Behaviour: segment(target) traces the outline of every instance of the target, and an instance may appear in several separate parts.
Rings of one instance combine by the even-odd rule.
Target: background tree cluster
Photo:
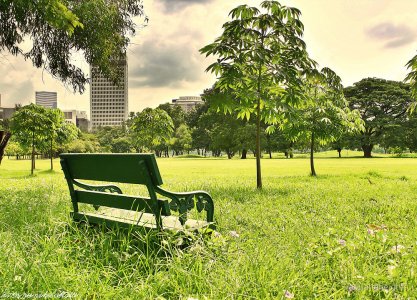
[[[6,149],[6,155],[14,155],[18,156],[30,153],[31,159],[31,175],[35,168],[35,155],[42,154],[49,157],[51,161],[51,171],[53,168],[53,158],[63,149],[59,147],[75,139],[79,132],[75,125],[66,122],[63,113],[58,109],[49,109],[33,104],[19,108],[14,114],[10,121],[11,143]]]

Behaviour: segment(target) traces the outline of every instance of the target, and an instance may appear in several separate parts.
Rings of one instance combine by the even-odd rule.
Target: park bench
[[[165,190],[160,187],[163,183],[154,154],[60,154],[60,162],[69,188],[73,209],[70,215],[76,221],[84,221],[88,223],[125,227],[138,226],[160,230],[165,229],[179,231],[186,230],[196,230],[209,227],[214,228],[213,220],[214,206],[211,196],[203,191],[197,191],[176,193]],[[121,189],[112,183],[122,183],[142,185],[146,187],[148,196],[127,195],[123,194]],[[187,218],[188,212],[195,207],[198,212],[206,211],[206,220],[195,220]],[[79,211],[79,203],[91,204],[97,211]],[[97,185],[97,180],[102,183]]]

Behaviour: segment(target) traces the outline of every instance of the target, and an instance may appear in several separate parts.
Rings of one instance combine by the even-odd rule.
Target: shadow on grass
[[[49,169],[47,170],[34,169],[34,174],[30,174],[30,170],[28,171],[8,171],[8,175],[4,176],[0,176],[0,178],[9,179],[25,179],[34,178],[38,176],[44,176],[60,174],[61,172],[62,171],[52,170]]]

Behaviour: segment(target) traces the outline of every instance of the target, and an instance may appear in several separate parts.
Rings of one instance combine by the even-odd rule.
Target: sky
[[[199,49],[215,40],[222,32],[221,26],[230,19],[227,14],[240,3],[259,7],[261,1],[255,0],[144,0],[144,9],[149,21],[144,28],[142,19],[135,19],[138,26],[136,36],[132,37],[128,52],[129,111],[140,111],[147,107],[155,107],[180,96],[191,96],[200,95],[204,89],[211,87],[215,81],[215,76],[204,71],[212,60],[200,54]],[[344,86],[348,86],[367,77],[377,77],[392,80],[403,80],[407,72],[405,65],[417,52],[417,0],[280,0],[281,4],[299,8],[302,13],[301,19],[305,26],[304,37],[310,56],[318,62],[321,67],[330,67],[342,78]],[[75,94],[68,88],[45,72],[32,66],[31,62],[2,51],[0,55],[0,90],[2,106],[11,107],[18,103],[25,105],[34,102],[35,91],[56,91],[58,95],[58,107],[62,109],[86,110],[89,116],[89,85],[83,95]],[[79,54],[74,60],[88,73],[89,67]]]

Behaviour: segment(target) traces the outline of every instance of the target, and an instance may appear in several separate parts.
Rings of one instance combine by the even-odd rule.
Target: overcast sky
[[[305,26],[304,38],[310,56],[322,66],[330,67],[342,78],[344,85],[348,86],[366,77],[377,77],[394,80],[403,80],[407,72],[404,66],[409,59],[417,53],[417,0],[281,0],[282,4],[299,8],[302,13],[302,20]],[[255,0],[144,0],[145,11],[150,20],[145,28],[138,30],[128,50],[129,86],[129,111],[139,111],[146,107],[155,107],[180,96],[197,95],[214,83],[215,77],[204,72],[210,61],[197,51],[220,35],[222,24],[229,20],[228,15],[229,11],[238,5],[243,3],[258,6],[261,1]],[[34,101],[35,91],[58,91],[58,108],[85,110],[89,113],[89,86],[83,95],[75,94],[46,73],[32,67],[31,63],[4,53],[0,53],[0,92],[3,106],[12,106],[16,103],[27,104]],[[80,59],[78,63],[88,72],[88,65]]]

